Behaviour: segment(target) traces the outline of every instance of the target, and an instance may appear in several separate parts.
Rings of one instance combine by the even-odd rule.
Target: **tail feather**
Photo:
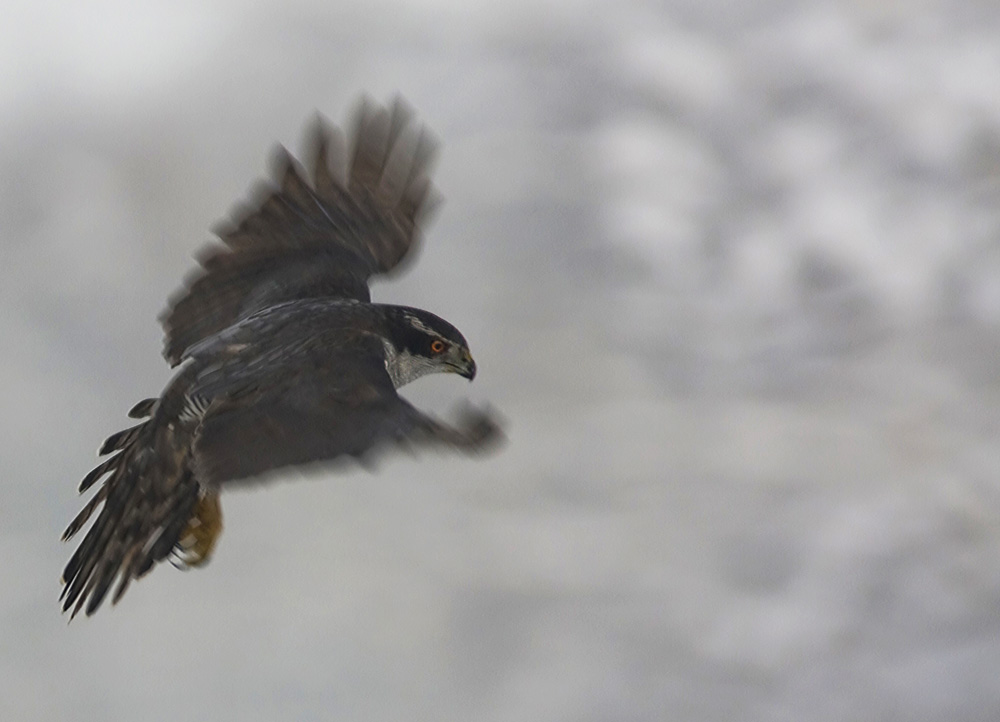
[[[97,507],[106,500],[107,492],[107,486],[102,486],[94,496],[77,515],[67,527],[61,536],[62,541],[69,541],[89,519]]]
[[[101,448],[101,454],[116,452],[87,475],[81,483],[81,491],[85,491],[103,477],[105,481],[66,529],[62,538],[70,539],[89,521],[99,506],[100,511],[63,571],[62,609],[74,616],[84,607],[89,616],[99,607],[117,579],[113,601],[118,601],[133,579],[147,573],[155,563],[168,557],[189,523],[198,500],[200,487],[189,466],[190,440],[156,413],[148,420],[111,436]],[[130,416],[155,412],[158,400],[148,399],[134,406]]]
[[[127,415],[131,418],[145,418],[151,416],[154,410],[154,408],[159,401],[159,399],[154,397],[145,399],[134,405]]]
[[[132,444],[145,427],[148,422],[144,422],[116,433],[108,437],[100,448],[98,453],[103,456],[112,452],[120,450]]]
[[[117,465],[122,461],[116,456],[106,460],[89,472],[80,483],[78,491],[82,493],[86,491],[98,480],[106,474],[116,469]],[[69,538],[68,536],[63,538]]]
[[[116,604],[128,588],[132,580],[140,578],[150,571],[155,563],[169,557],[178,546],[193,512],[191,508],[196,506],[197,502],[192,503],[182,498],[178,500],[178,507],[165,524],[158,536],[151,538],[143,548],[135,547],[122,564],[123,573],[121,574],[119,583],[112,597],[112,604]]]

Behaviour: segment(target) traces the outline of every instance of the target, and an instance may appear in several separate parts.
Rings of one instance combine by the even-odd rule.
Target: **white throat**
[[[398,351],[392,343],[383,339],[383,343],[385,350],[385,367],[396,389],[420,377],[441,369],[426,358],[412,355],[406,350]]]

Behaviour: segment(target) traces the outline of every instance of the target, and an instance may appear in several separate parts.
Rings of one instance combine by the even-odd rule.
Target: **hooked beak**
[[[460,361],[457,365],[456,370],[458,374],[471,381],[473,380],[476,374],[476,366],[475,362],[468,351],[464,351]]]

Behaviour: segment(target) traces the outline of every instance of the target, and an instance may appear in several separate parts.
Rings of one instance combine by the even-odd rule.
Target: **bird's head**
[[[432,373],[456,373],[472,381],[476,373],[476,366],[464,337],[452,324],[427,311],[408,307],[388,306],[389,332],[386,340],[386,368],[397,388],[417,378]]]

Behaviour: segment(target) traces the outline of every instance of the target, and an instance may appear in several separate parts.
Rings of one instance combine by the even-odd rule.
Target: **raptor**
[[[472,380],[477,370],[465,338],[452,324],[426,310],[371,302],[369,279],[398,269],[412,255],[436,195],[428,174],[436,147],[405,103],[397,99],[388,109],[362,100],[349,137],[318,117],[308,133],[308,173],[283,148],[278,151],[274,179],[216,232],[220,240],[199,253],[200,267],[172,298],[161,318],[165,334],[164,357],[179,370],[159,397],[141,400],[128,414],[143,421],[108,438],[98,452],[107,457],[79,484],[82,493],[104,480],[62,536],[69,540],[100,510],[63,571],[63,611],[95,613],[113,586],[116,603],[133,581],[167,557],[184,566],[199,566],[209,559],[221,530],[220,492],[275,470],[343,457],[365,458],[388,446],[438,444],[471,451],[484,448],[500,436],[499,426],[489,411],[468,409],[453,427],[416,409],[396,392],[399,387],[426,374],[448,371]]]

